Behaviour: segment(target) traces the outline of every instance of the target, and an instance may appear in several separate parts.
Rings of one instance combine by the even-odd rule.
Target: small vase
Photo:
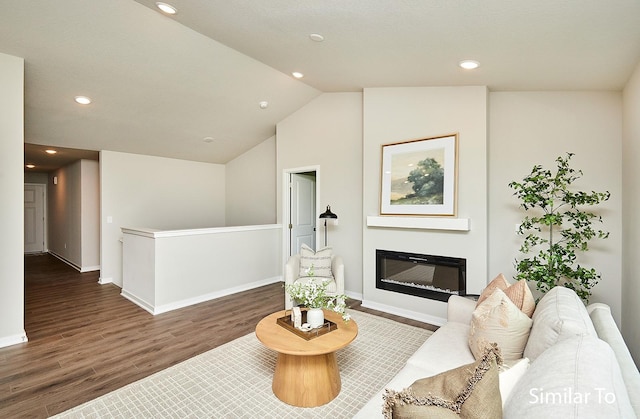
[[[322,309],[318,308],[310,308],[307,312],[307,323],[309,323],[312,328],[316,328],[322,326],[324,323],[324,314]]]

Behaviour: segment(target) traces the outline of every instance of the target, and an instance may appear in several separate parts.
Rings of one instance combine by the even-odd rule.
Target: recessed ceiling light
[[[262,109],[266,109],[269,105],[268,101],[262,101],[260,102],[259,103],[259,107]]]
[[[91,103],[91,99],[89,97],[83,96],[76,96],[74,99],[78,104],[87,105]]]
[[[26,164],[26,168],[33,169],[31,168],[35,168],[35,165],[33,164]]]
[[[297,78],[298,79],[303,78],[304,76],[304,74],[300,72],[294,71],[296,72],[292,72],[293,77]]]
[[[309,38],[313,41],[317,42],[321,42],[324,41],[324,36],[320,35],[322,34],[313,33],[309,35]]]
[[[177,13],[177,9],[173,6],[169,4],[162,2],[156,2],[156,4],[157,8],[161,10],[163,12],[170,15],[173,15]]]
[[[464,60],[459,62],[459,66],[464,69],[470,70],[478,68],[480,64],[478,61],[472,60]]]
[[[48,154],[51,154],[52,155],[57,153],[57,151],[52,149],[48,149],[44,151]]]

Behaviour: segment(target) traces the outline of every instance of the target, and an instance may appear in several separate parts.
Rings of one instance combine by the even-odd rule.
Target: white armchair
[[[334,255],[331,256],[331,269],[333,277],[327,288],[327,294],[332,295],[339,295],[344,294],[344,266],[342,257]],[[300,265],[300,255],[297,254],[290,257],[285,266],[285,285],[291,285],[299,281],[308,281],[311,277],[299,277]],[[293,306],[293,302],[288,293],[285,292],[285,309],[291,309]],[[312,278],[322,278],[317,276],[316,276]]]

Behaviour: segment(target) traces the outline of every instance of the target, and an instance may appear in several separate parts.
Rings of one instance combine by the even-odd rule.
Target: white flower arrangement
[[[327,287],[330,280],[315,278],[311,278],[305,283],[296,283],[289,285],[285,285],[285,290],[291,297],[295,301],[300,304],[309,308],[318,308],[331,310],[342,315],[343,320],[350,321],[350,316],[346,311],[346,295],[341,295],[331,296],[327,295]]]

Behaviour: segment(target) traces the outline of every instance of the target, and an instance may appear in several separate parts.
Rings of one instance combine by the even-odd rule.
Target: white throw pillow
[[[530,363],[528,358],[523,358],[510,365],[504,364],[500,367],[499,378],[499,383],[502,405],[504,406],[512,390],[523,375],[526,373]]]
[[[489,297],[474,310],[470,327],[469,338],[469,346],[471,351],[476,359],[482,356],[487,346],[493,343],[497,344],[504,360],[513,360],[523,358],[523,352],[527,342],[533,321],[516,306],[502,290],[496,289]]]
[[[302,244],[300,250],[300,264],[299,277],[312,277],[333,278],[331,267],[332,257],[332,247],[325,247],[316,251],[315,251],[305,244]]]

